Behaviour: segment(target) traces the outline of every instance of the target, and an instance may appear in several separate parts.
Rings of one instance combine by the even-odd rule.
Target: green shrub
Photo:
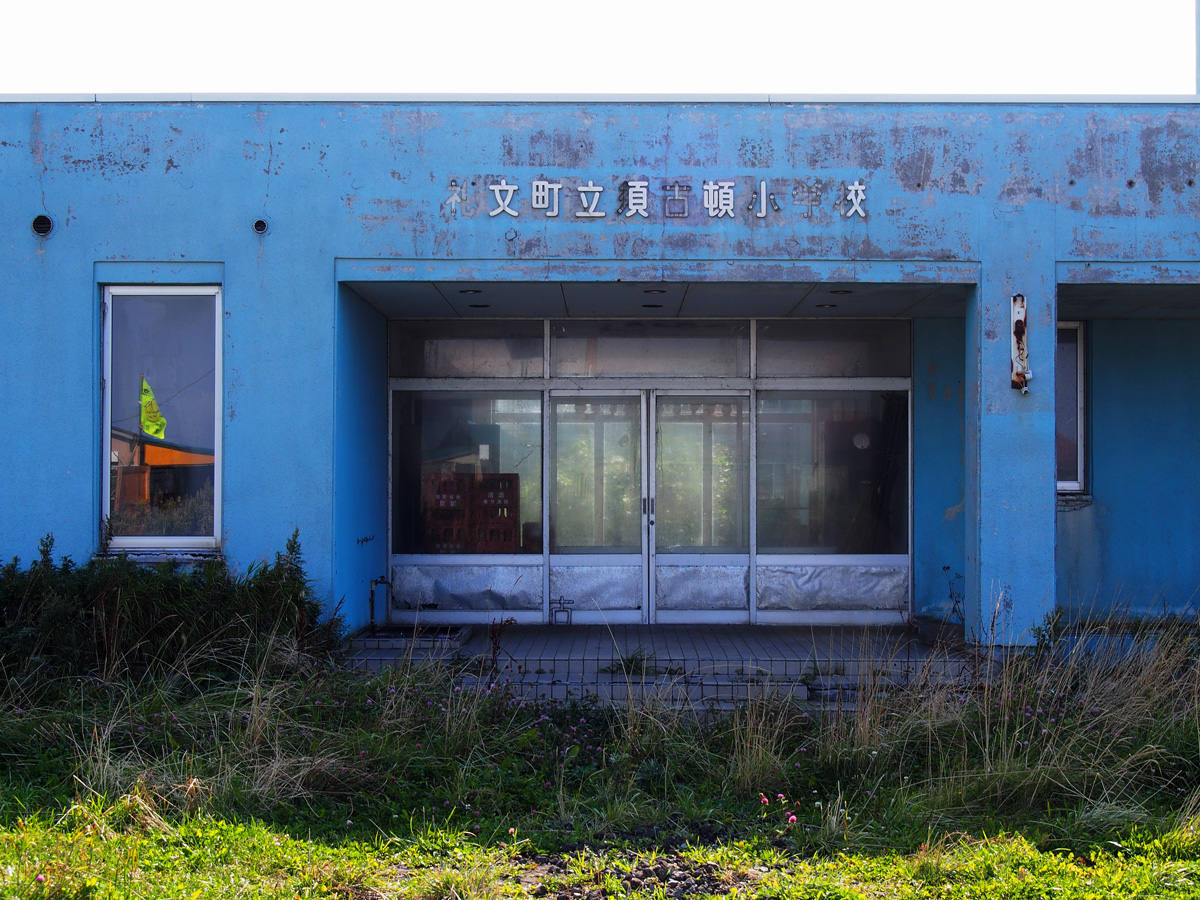
[[[79,566],[66,556],[55,562],[53,536],[42,538],[37,559],[24,569],[17,557],[0,569],[0,669],[11,679],[31,676],[140,674],[171,669],[185,657],[198,655],[214,668],[225,669],[257,659],[272,643],[283,641],[305,654],[326,654],[338,647],[341,622],[336,614],[322,619],[320,605],[306,577],[297,533],[293,533],[284,550],[268,563],[253,566],[242,575],[231,571],[221,556],[185,564],[171,561],[148,565],[121,555],[100,555]]]

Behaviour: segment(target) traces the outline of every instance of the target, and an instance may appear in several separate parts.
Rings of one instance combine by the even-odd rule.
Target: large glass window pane
[[[393,392],[393,553],[506,554],[542,552],[541,518],[542,412],[540,392]]]
[[[910,322],[893,320],[779,320],[758,322],[757,357],[757,374],[762,377],[909,377],[911,368]]]
[[[749,323],[744,321],[722,322],[629,321],[623,322],[574,321],[554,323],[552,327],[552,356],[555,376],[749,376]]]
[[[641,405],[639,397],[590,397],[553,400],[553,471],[551,487],[551,551],[558,553],[641,553],[642,545]]]
[[[757,443],[757,532],[759,553],[874,554],[906,553],[908,549],[908,396],[901,392],[759,392],[758,397]]]
[[[659,396],[657,405],[656,428],[655,540],[658,553],[743,552],[749,548],[749,403],[746,397],[697,397]]]
[[[1080,428],[1080,329],[1077,325],[1057,328],[1056,367],[1055,373],[1056,391],[1056,469],[1059,488],[1065,490],[1076,490],[1082,488],[1082,478]]]
[[[220,392],[216,339],[217,289],[111,288],[106,293],[110,320],[106,358],[107,476],[107,524],[116,546],[214,546],[217,537],[218,482],[217,398]]]
[[[543,377],[544,337],[542,321],[487,321],[471,322],[436,320],[392,320],[389,324],[389,374],[393,377]]]

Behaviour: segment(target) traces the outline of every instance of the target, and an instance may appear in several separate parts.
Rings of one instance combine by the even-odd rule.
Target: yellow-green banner
[[[165,438],[166,421],[157,404],[152,390],[143,376],[141,385],[140,402],[140,422],[141,430],[146,434],[154,438],[161,439]]]

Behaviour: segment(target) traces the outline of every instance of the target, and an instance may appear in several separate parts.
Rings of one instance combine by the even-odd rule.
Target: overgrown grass
[[[451,665],[407,663],[372,674],[347,672],[300,642],[290,611],[308,595],[295,546],[250,576],[253,598],[282,596],[287,629],[262,627],[270,605],[226,608],[226,615],[259,625],[205,644],[197,626],[178,644],[150,612],[149,593],[130,606],[132,648],[86,657],[92,667],[34,664],[39,654],[7,655],[0,695],[0,897],[198,896],[501,897],[545,892],[572,897],[736,895],[749,897],[1200,896],[1200,678],[1195,629],[1178,624],[1133,635],[1124,630],[1052,635],[1031,651],[975,660],[963,673],[936,660],[901,688],[863,669],[853,712],[809,706],[759,690],[730,711],[657,704],[651,691],[628,703],[548,702],[502,680],[470,690]],[[76,573],[44,550],[38,574],[4,570],[4,610],[46,608],[31,579]],[[149,577],[191,583],[193,572],[154,570]],[[109,584],[93,572],[79,582],[80,596]]]

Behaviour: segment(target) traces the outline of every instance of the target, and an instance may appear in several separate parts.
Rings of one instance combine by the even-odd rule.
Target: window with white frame
[[[103,471],[103,511],[105,531],[115,549],[182,550],[216,549],[220,533],[221,487],[221,345],[219,332],[221,293],[216,286],[111,286],[104,291]]]
[[[1085,448],[1084,331],[1081,322],[1059,322],[1057,329],[1056,360],[1056,471],[1057,489],[1061,492],[1083,492],[1085,488]]]

